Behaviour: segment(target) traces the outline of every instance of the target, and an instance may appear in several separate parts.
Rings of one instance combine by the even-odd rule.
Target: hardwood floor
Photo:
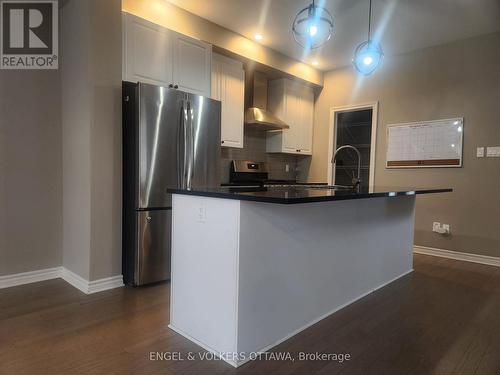
[[[415,255],[415,272],[366,297],[325,319],[273,349],[273,352],[289,352],[297,359],[300,352],[349,353],[352,359],[342,363],[331,361],[298,361],[256,360],[236,369],[219,360],[189,361],[150,360],[150,352],[205,353],[202,349],[169,329],[169,283],[141,288],[122,288],[86,296],[60,279],[0,290],[0,374],[220,374],[420,374],[500,374],[500,268],[424,256]]]

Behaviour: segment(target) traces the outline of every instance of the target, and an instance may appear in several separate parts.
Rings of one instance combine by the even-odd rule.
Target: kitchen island
[[[451,189],[370,188],[358,190],[345,188],[334,189],[298,186],[294,187],[251,188],[168,189],[173,194],[172,245],[172,274],[170,328],[217,355],[234,366],[238,366],[255,357],[254,353],[266,351],[345,306],[412,271],[413,229],[416,194],[451,192]]]

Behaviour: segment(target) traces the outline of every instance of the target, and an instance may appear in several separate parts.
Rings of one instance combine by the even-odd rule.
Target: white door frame
[[[378,109],[378,101],[353,105],[349,105],[337,107],[330,107],[329,128],[329,144],[327,166],[328,166],[327,175],[328,183],[333,184],[335,183],[334,179],[335,175],[332,172],[333,165],[332,164],[332,159],[334,154],[334,150],[336,150],[336,128],[337,124],[336,121],[338,113],[347,112],[355,110],[372,109],[372,129],[371,138],[370,161],[370,165],[369,184],[371,188],[374,184],[375,168],[376,144],[377,131]]]

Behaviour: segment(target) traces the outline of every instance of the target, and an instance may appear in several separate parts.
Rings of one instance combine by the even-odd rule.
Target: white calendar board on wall
[[[386,168],[411,168],[434,167],[462,167],[463,131],[463,118],[453,118],[440,120],[419,122],[387,125],[387,141],[386,164]]]

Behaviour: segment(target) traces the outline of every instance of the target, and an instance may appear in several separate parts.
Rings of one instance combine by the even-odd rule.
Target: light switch
[[[487,151],[486,153],[487,157],[500,157],[500,147],[487,147]]]
[[[477,147],[477,157],[480,158],[484,157],[484,147]]]

